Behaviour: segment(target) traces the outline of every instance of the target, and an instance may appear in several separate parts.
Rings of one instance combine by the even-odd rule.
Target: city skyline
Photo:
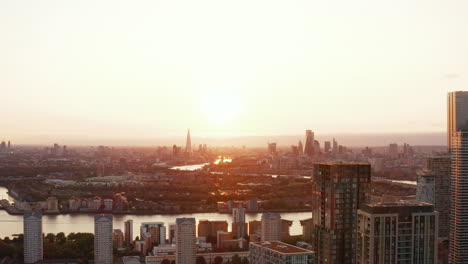
[[[104,2],[98,5],[78,3],[43,1],[39,4],[24,5],[16,2],[3,2],[0,7],[0,30],[5,37],[0,47],[0,64],[2,95],[6,99],[0,106],[0,111],[7,113],[0,123],[0,130],[13,141],[31,137],[30,143],[39,143],[48,136],[55,137],[94,139],[101,138],[143,138],[172,136],[189,127],[202,136],[288,135],[309,128],[326,133],[392,133],[441,132],[446,130],[444,96],[447,91],[464,89],[468,84],[466,67],[468,38],[460,33],[468,22],[466,15],[468,3],[460,1],[411,1],[394,1],[392,5],[382,6],[368,0],[352,3],[314,3],[299,1],[294,4],[278,2],[237,3],[206,1],[176,3],[144,2],[139,4]]]

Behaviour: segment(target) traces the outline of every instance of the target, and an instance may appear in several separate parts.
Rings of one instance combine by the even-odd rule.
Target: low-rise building
[[[266,263],[279,264],[314,264],[314,252],[312,251],[301,248],[277,241],[270,241],[268,242],[251,242],[249,247],[250,251],[250,264],[262,264]]]

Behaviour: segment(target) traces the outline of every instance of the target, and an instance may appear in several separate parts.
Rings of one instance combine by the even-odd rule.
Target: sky
[[[305,1],[244,0],[130,1],[65,1],[61,0],[23,1],[0,1],[0,138],[26,144],[72,141],[76,144],[94,139],[116,142],[120,139],[136,139],[150,143],[152,138],[184,137],[188,127],[196,137],[258,136],[303,134],[306,128],[321,133],[441,133],[446,131],[446,92],[467,89],[468,78],[468,1],[401,0]]]

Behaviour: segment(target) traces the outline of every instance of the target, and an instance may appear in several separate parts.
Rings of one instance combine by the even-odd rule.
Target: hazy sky
[[[441,132],[446,130],[446,91],[468,88],[468,1],[393,0],[389,1],[364,0],[322,1],[252,1],[195,0],[183,1],[35,1],[0,1],[0,139],[10,139],[26,143],[39,142],[44,138],[136,138],[183,136],[188,127],[198,136],[227,135],[261,135],[302,134],[305,129],[312,129],[318,133],[344,133]]]

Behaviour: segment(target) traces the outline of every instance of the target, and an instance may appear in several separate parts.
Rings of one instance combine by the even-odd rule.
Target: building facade
[[[316,263],[343,264],[354,263],[355,251],[356,213],[360,206],[368,200],[368,192],[370,181],[370,164],[346,163],[319,163],[314,165],[313,176],[312,205],[312,242]]]
[[[436,264],[437,262],[438,213],[434,211],[434,205],[421,202],[406,202],[404,203],[388,203],[366,204],[358,211],[357,250],[356,258],[357,264],[385,264],[389,263],[402,264]]]
[[[144,233],[149,233],[151,237],[151,243],[155,246],[160,245],[164,245],[166,242],[166,228],[163,222],[145,222],[145,223],[141,223],[140,230],[140,238],[142,238]]]
[[[94,263],[99,264],[113,264],[113,215],[95,215],[95,224],[94,228],[95,232],[94,243]]]
[[[434,204],[434,208],[439,214],[439,237],[443,239],[447,239],[449,235],[450,225],[449,218],[450,220],[450,187],[451,183],[450,179],[451,175],[451,160],[450,155],[439,155],[437,156],[429,156],[426,161],[426,169],[422,172],[418,173],[417,193],[416,200],[423,202]]]
[[[263,215],[262,213],[261,228],[261,241],[281,241],[281,237],[282,225],[281,217],[279,213],[264,213]]]
[[[24,263],[35,263],[43,259],[43,246],[42,223],[42,214],[37,212],[25,212],[23,220],[24,238]]]
[[[273,241],[271,242],[251,242],[249,246],[250,258],[250,264],[263,264],[267,263],[272,264],[314,264],[314,252],[277,241]]]
[[[196,242],[196,222],[194,218],[176,218],[176,230],[175,234],[176,246],[176,264],[192,264],[196,262],[196,255],[197,251]]]
[[[124,233],[125,239],[124,237],[125,243],[128,247],[129,246],[133,243],[134,236],[133,235],[133,220],[130,219],[130,220],[125,221],[124,225],[124,229],[125,235]]]

